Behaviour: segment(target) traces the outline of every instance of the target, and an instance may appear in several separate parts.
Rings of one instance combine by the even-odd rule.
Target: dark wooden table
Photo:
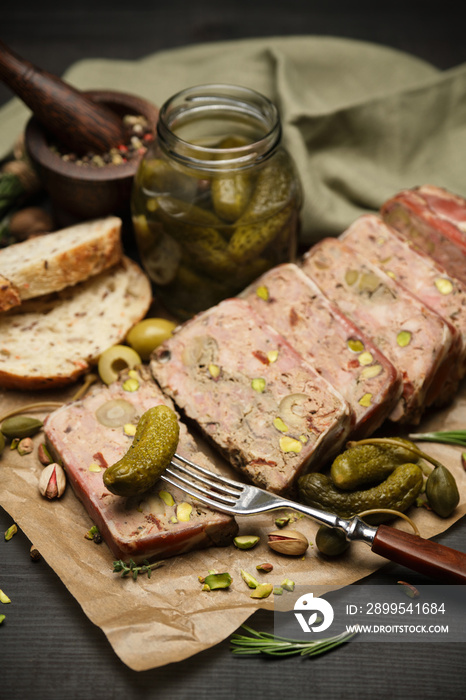
[[[379,699],[464,697],[466,689],[465,645],[445,642],[414,644],[380,643],[349,644],[316,659],[291,658],[277,661],[263,658],[237,659],[230,654],[228,641],[181,663],[136,674],[119,661],[102,632],[91,623],[57,576],[43,560],[35,564],[29,558],[29,543],[21,531],[10,542],[3,541],[3,533],[13,521],[0,507],[0,586],[14,598],[13,605],[1,607],[9,619],[0,628],[0,698],[11,700],[74,700],[156,698],[205,700],[218,697],[267,699],[272,698]],[[458,3],[423,0],[392,0],[381,5],[368,1],[327,0],[323,3],[313,3],[308,0],[250,0],[198,0],[192,3],[176,0],[165,3],[143,0],[129,2],[82,0],[75,5],[51,0],[40,3],[27,1],[3,3],[0,15],[0,37],[15,50],[46,70],[60,75],[73,63],[82,58],[100,57],[134,59],[159,50],[193,43],[275,35],[327,35],[354,38],[397,48],[425,59],[441,69],[451,68],[466,60],[463,24],[458,16]],[[358,585],[390,583],[404,578],[415,584],[428,581],[390,563],[379,572]],[[437,540],[465,552],[466,524],[461,521]],[[258,612],[249,623],[260,630],[272,630],[273,616]],[[6,87],[0,84],[0,105],[12,97]]]

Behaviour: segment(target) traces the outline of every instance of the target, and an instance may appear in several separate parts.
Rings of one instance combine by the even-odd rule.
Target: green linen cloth
[[[302,242],[308,245],[326,235],[338,235],[360,214],[378,209],[382,202],[403,188],[429,183],[443,187],[466,196],[466,64],[444,72],[410,55],[378,45],[333,37],[296,36],[244,40],[196,45],[159,52],[137,61],[86,59],[72,66],[63,77],[80,89],[109,88],[138,94],[160,105],[174,93],[186,87],[211,82],[240,84],[258,90],[274,101],[280,111],[283,128],[283,142],[294,158],[302,181],[304,196]],[[26,121],[29,111],[15,98],[0,110],[0,155],[6,154]]]

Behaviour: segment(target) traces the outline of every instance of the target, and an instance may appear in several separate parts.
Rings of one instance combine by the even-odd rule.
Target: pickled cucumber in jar
[[[279,120],[274,106],[264,97],[247,89],[230,86],[205,86],[186,90],[170,99],[161,109],[157,137],[142,161],[135,179],[132,200],[134,230],[142,263],[155,286],[156,297],[180,320],[186,319],[228,297],[237,295],[260,274],[275,265],[293,260],[296,254],[301,202],[301,190],[292,160],[280,144]]]

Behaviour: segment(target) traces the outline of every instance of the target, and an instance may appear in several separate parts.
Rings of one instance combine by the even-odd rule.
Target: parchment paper
[[[113,556],[105,544],[97,545],[83,536],[93,524],[69,486],[61,500],[48,501],[38,493],[38,480],[42,467],[37,458],[37,447],[44,440],[40,433],[34,438],[35,451],[24,457],[6,447],[0,459],[0,502],[68,588],[90,620],[102,629],[116,653],[133,670],[146,670],[184,659],[224,640],[258,608],[273,610],[273,596],[263,600],[250,599],[251,591],[240,577],[242,569],[278,586],[286,577],[303,586],[343,587],[365,577],[387,562],[373,553],[364,543],[353,543],[344,555],[336,559],[324,559],[312,545],[304,557],[292,558],[274,553],[268,547],[266,533],[275,528],[274,521],[278,513],[239,519],[240,534],[260,534],[262,540],[253,550],[241,551],[232,546],[205,550],[169,559],[149,577],[142,575],[135,580],[113,573]],[[424,537],[428,538],[445,530],[466,512],[466,474],[461,465],[461,448],[425,443],[424,449],[450,468],[456,478],[462,499],[453,516],[443,519],[422,508],[412,508],[410,514]],[[466,389],[465,385],[449,409],[429,412],[419,430],[461,429],[465,427]],[[0,391],[0,413],[34,400],[68,400],[75,388],[65,391],[30,395]],[[206,575],[209,569],[230,573],[234,580],[229,590],[203,592],[198,577]],[[317,525],[306,518],[301,518],[291,526],[305,533],[313,544]],[[273,563],[273,572],[260,575],[254,568],[261,562]],[[392,424],[385,424],[380,432],[387,436],[397,434]],[[218,457],[218,467],[236,476]],[[409,531],[409,524],[399,519],[396,526]],[[38,411],[29,415],[46,416]]]

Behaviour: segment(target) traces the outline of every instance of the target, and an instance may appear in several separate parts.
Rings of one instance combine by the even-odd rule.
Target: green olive
[[[135,324],[129,332],[126,339],[128,343],[138,354],[144,360],[149,360],[151,354],[154,349],[171,336],[177,324],[163,318],[147,318]]]
[[[344,552],[348,548],[350,543],[346,538],[344,532],[334,528],[323,525],[317,530],[315,542],[318,549],[322,554],[329,556],[336,556]]]
[[[0,432],[0,455],[1,455],[5,446],[5,438],[3,434],[3,433]]]
[[[120,372],[126,369],[132,369],[141,364],[141,358],[137,352],[132,348],[124,345],[114,345],[103,352],[100,357],[98,363],[98,372],[101,379],[105,384],[110,384],[118,379]]]

